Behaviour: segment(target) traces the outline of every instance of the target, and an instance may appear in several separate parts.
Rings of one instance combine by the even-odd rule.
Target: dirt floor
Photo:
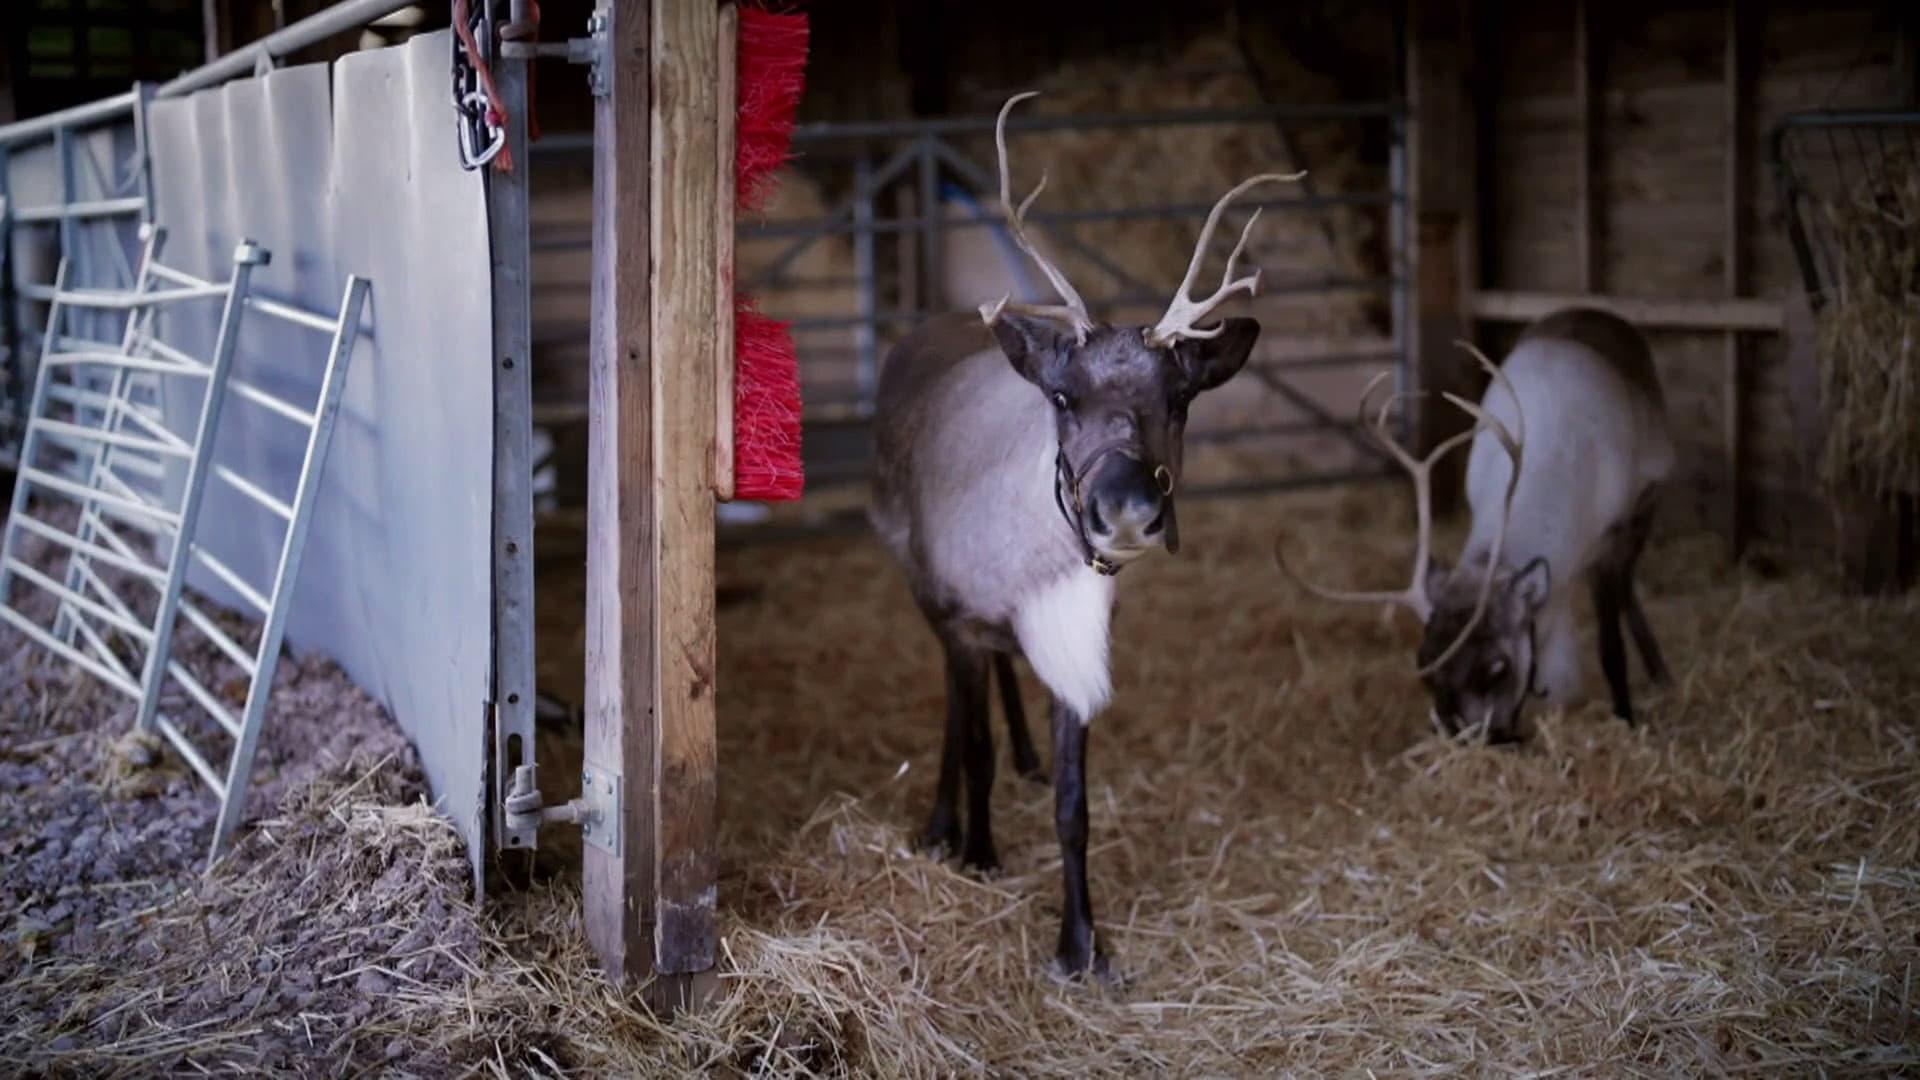
[[[729,549],[721,557],[722,997],[709,1013],[664,1024],[596,982],[564,868],[476,912],[453,832],[423,807],[418,767],[372,706],[321,660],[286,666],[269,729],[258,815],[232,859],[200,876],[211,802],[163,753],[156,771],[116,742],[128,712],[0,631],[0,933],[0,1059],[31,1075],[142,1075],[270,1069],[336,1075],[1249,1075],[1893,1073],[1920,1068],[1913,970],[1920,948],[1920,674],[1912,661],[1920,601],[1842,597],[1818,568],[1779,574],[1765,558],[1730,567],[1712,536],[1660,537],[1644,564],[1644,594],[1677,682],[1657,691],[1635,675],[1644,726],[1629,731],[1597,703],[1542,718],[1519,749],[1455,744],[1430,733],[1405,622],[1298,597],[1272,568],[1271,538],[1284,525],[1321,579],[1383,585],[1404,571],[1410,524],[1398,487],[1185,506],[1185,551],[1128,571],[1116,625],[1116,703],[1093,730],[1089,762],[1094,912],[1127,984],[1115,992],[1057,984],[1044,975],[1061,901],[1049,793],[1002,768],[995,813],[1003,874],[983,883],[909,850],[930,800],[943,704],[937,652],[882,553],[863,535]],[[542,673],[550,693],[577,701],[578,535],[542,533]],[[558,728],[540,746],[550,791],[578,743]],[[556,833],[542,866],[563,867],[572,845]]]

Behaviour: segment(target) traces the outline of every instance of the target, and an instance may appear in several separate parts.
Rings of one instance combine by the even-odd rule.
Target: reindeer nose
[[[1145,547],[1154,542],[1165,528],[1166,496],[1153,470],[1132,459],[1123,459],[1101,473],[1093,486],[1087,502],[1086,523],[1089,534],[1105,546],[1116,549]]]

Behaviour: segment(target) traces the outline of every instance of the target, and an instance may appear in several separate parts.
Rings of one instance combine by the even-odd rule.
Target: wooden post
[[[653,1006],[669,1011],[697,1003],[714,984],[716,869],[714,853],[714,448],[717,365],[732,355],[714,333],[721,308],[716,198],[732,198],[731,173],[718,162],[718,5],[672,0],[600,0],[609,42],[602,95],[595,102],[594,237],[588,512],[587,724],[583,780],[592,790],[588,805],[617,798],[613,820],[585,836],[583,875],[584,925],[609,977],[628,985],[645,979]]]
[[[1579,293],[1590,294],[1600,290],[1600,270],[1598,206],[1594,190],[1598,160],[1599,117],[1593,56],[1593,16],[1588,0],[1577,0],[1574,15],[1574,92],[1580,148],[1576,172],[1576,248]]]
[[[652,477],[660,519],[656,537],[658,725],[656,848],[659,908],[655,936],[657,970],[681,980],[678,997],[713,989],[717,869],[715,847],[715,501],[713,478],[716,413],[713,407],[719,363],[732,361],[731,342],[723,350],[716,334],[723,304],[715,268],[724,246],[717,230],[716,200],[733,200],[732,168],[719,169],[719,5],[708,0],[652,0],[651,45],[652,79],[652,366],[656,458]]]
[[[717,175],[723,190],[714,202],[716,243],[720,246],[715,261],[718,278],[717,339],[721,345],[723,362],[717,363],[715,388],[714,489],[717,500],[730,501],[735,491],[734,422],[735,365],[731,362],[735,336],[735,306],[734,301],[736,197],[732,184],[737,150],[737,67],[738,7],[730,0],[720,3],[716,40],[717,85],[715,114]]]
[[[1478,266],[1477,254],[1474,109],[1468,85],[1469,0],[1409,0],[1407,62],[1411,120],[1409,128],[1409,184],[1414,232],[1412,248],[1413,326],[1408,345],[1415,386],[1427,394],[1417,402],[1416,443],[1424,451],[1464,428],[1469,420],[1440,397],[1442,390],[1474,395],[1480,380],[1469,356],[1454,342],[1469,336],[1467,305]],[[1446,514],[1460,501],[1462,469],[1459,457],[1434,472],[1432,496],[1435,514]]]
[[[594,101],[593,235],[590,340],[584,783],[611,782],[620,800],[617,822],[604,824],[598,841],[590,830],[583,845],[583,924],[608,977],[621,982],[646,978],[653,973],[654,863],[655,684],[656,536],[649,266],[650,230],[648,0],[602,0],[597,11],[606,18],[605,93]]]
[[[1741,0],[1726,0],[1725,119],[1725,216],[1724,285],[1727,299],[1738,299],[1746,288],[1746,212],[1750,165],[1748,150],[1748,30]],[[1738,560],[1744,548],[1747,528],[1744,486],[1743,403],[1743,370],[1747,342],[1738,331],[1730,331],[1724,337],[1723,392],[1726,505],[1726,537],[1731,558]]]

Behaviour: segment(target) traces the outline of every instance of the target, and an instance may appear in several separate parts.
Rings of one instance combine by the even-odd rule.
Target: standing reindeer
[[[1165,315],[1153,327],[1096,324],[1078,293],[1026,237],[1024,215],[1045,185],[1045,177],[1016,209],[1012,202],[1005,136],[1006,116],[1030,91],[1007,100],[996,122],[1000,198],[1010,236],[1044,274],[1063,302],[1055,307],[1000,301],[935,318],[917,328],[890,352],[878,386],[872,524],[898,564],[946,656],[947,724],[934,804],[922,843],[983,872],[998,866],[989,820],[994,761],[988,698],[989,668],[998,673],[1018,769],[1036,775],[1039,767],[1019,708],[1011,658],[1022,654],[1050,693],[1057,836],[1062,850],[1065,901],[1054,972],[1108,978],[1106,952],[1096,937],[1086,879],[1087,807],[1083,764],[1089,723],[1110,700],[1109,623],[1116,573],[1155,546],[1179,550],[1174,498],[1181,474],[1183,428],[1195,396],[1223,384],[1242,367],[1260,331],[1252,318],[1230,318],[1205,329],[1196,325],[1235,293],[1255,293],[1260,274],[1233,277],[1257,210],[1231,253],[1219,290],[1199,301],[1189,295],[1223,210],[1257,182],[1296,178],[1262,174],[1233,187],[1211,210],[1181,285]],[[963,772],[969,806],[963,845],[956,807]]]
[[[1282,570],[1308,591],[1332,600],[1403,604],[1421,619],[1426,630],[1417,657],[1437,722],[1451,732],[1484,723],[1490,742],[1513,742],[1529,695],[1563,706],[1580,698],[1581,678],[1573,589],[1584,578],[1590,590],[1599,632],[1599,655],[1617,717],[1634,722],[1621,620],[1625,618],[1652,681],[1664,684],[1670,676],[1634,588],[1634,573],[1675,456],[1663,393],[1647,342],[1631,324],[1602,310],[1569,307],[1529,325],[1500,368],[1474,352],[1493,377],[1479,409],[1446,395],[1477,418],[1474,428],[1442,443],[1424,460],[1414,461],[1375,423],[1376,437],[1414,476],[1418,523],[1417,551],[1411,582],[1404,590],[1386,593],[1340,592],[1307,583],[1288,566],[1277,539],[1275,555]],[[1473,440],[1466,476],[1473,526],[1458,566],[1432,564],[1429,471],[1443,455],[1469,437]]]

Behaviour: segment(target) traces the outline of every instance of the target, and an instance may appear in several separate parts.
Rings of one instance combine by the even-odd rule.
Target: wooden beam
[[[733,197],[732,168],[719,169],[719,6],[709,1],[652,0],[651,36],[652,92],[652,336],[655,451],[652,480],[659,514],[657,535],[657,813],[658,918],[655,934],[657,971],[682,980],[666,994],[672,1005],[711,990],[716,945],[715,540],[714,458],[716,369],[733,354],[716,339],[721,307],[720,277],[714,272],[723,251],[714,206]],[[707,973],[704,983],[685,978]]]
[[[1593,14],[1588,0],[1577,0],[1574,12],[1574,48],[1573,71],[1579,151],[1576,167],[1576,234],[1577,288],[1581,293],[1594,293],[1600,288],[1598,205],[1594,189],[1599,160],[1597,142],[1599,128],[1598,99],[1593,58]]]
[[[591,274],[584,774],[614,785],[594,797],[619,796],[618,815],[583,843],[583,925],[609,979],[628,985],[653,975],[655,904],[655,808],[656,566],[657,528],[650,289],[650,89],[648,0],[602,0],[599,9],[607,18],[606,94],[594,100],[593,239]]]
[[[1588,306],[1610,311],[1643,327],[1711,331],[1779,332],[1782,324],[1782,305],[1776,301],[1752,298],[1725,300],[1672,300],[1656,298],[1522,292],[1489,290],[1475,293],[1469,303],[1474,319],[1497,323],[1527,323],[1566,306]]]
[[[735,488],[734,403],[735,385],[733,355],[735,335],[735,306],[734,302],[736,198],[733,186],[737,141],[737,55],[738,7],[730,0],[720,4],[716,40],[718,81],[715,123],[717,174],[724,189],[714,202],[716,243],[720,246],[714,263],[719,275],[717,287],[718,302],[716,339],[721,343],[722,361],[716,366],[713,488],[717,500],[732,500]]]
[[[1467,0],[1409,0],[1407,31],[1409,193],[1413,226],[1411,249],[1412,302],[1409,359],[1415,387],[1427,393],[1416,403],[1415,443],[1423,452],[1465,427],[1466,417],[1443,402],[1442,390],[1477,396],[1478,371],[1457,344],[1469,327],[1466,305],[1477,271],[1475,110],[1469,86],[1468,55],[1472,23]],[[1462,471],[1457,462],[1434,471],[1432,495],[1435,514],[1447,514],[1460,499]]]
[[[1725,116],[1726,142],[1724,156],[1725,213],[1724,288],[1729,301],[1738,299],[1746,289],[1746,218],[1751,161],[1748,150],[1749,104],[1749,34],[1743,0],[1726,0]],[[1731,556],[1737,560],[1745,546],[1747,527],[1743,433],[1743,378],[1747,343],[1738,330],[1729,329],[1724,340],[1723,397],[1726,504],[1726,537]]]
[[[626,984],[644,980],[654,1007],[671,1011],[701,1002],[714,987],[716,872],[714,843],[714,469],[718,365],[732,354],[716,335],[723,291],[716,200],[732,198],[732,171],[719,156],[719,5],[665,0],[601,0],[610,43],[605,95],[595,100],[593,303],[589,411],[587,726],[583,780],[618,796],[617,825],[584,844],[583,901],[587,932],[610,978]]]

